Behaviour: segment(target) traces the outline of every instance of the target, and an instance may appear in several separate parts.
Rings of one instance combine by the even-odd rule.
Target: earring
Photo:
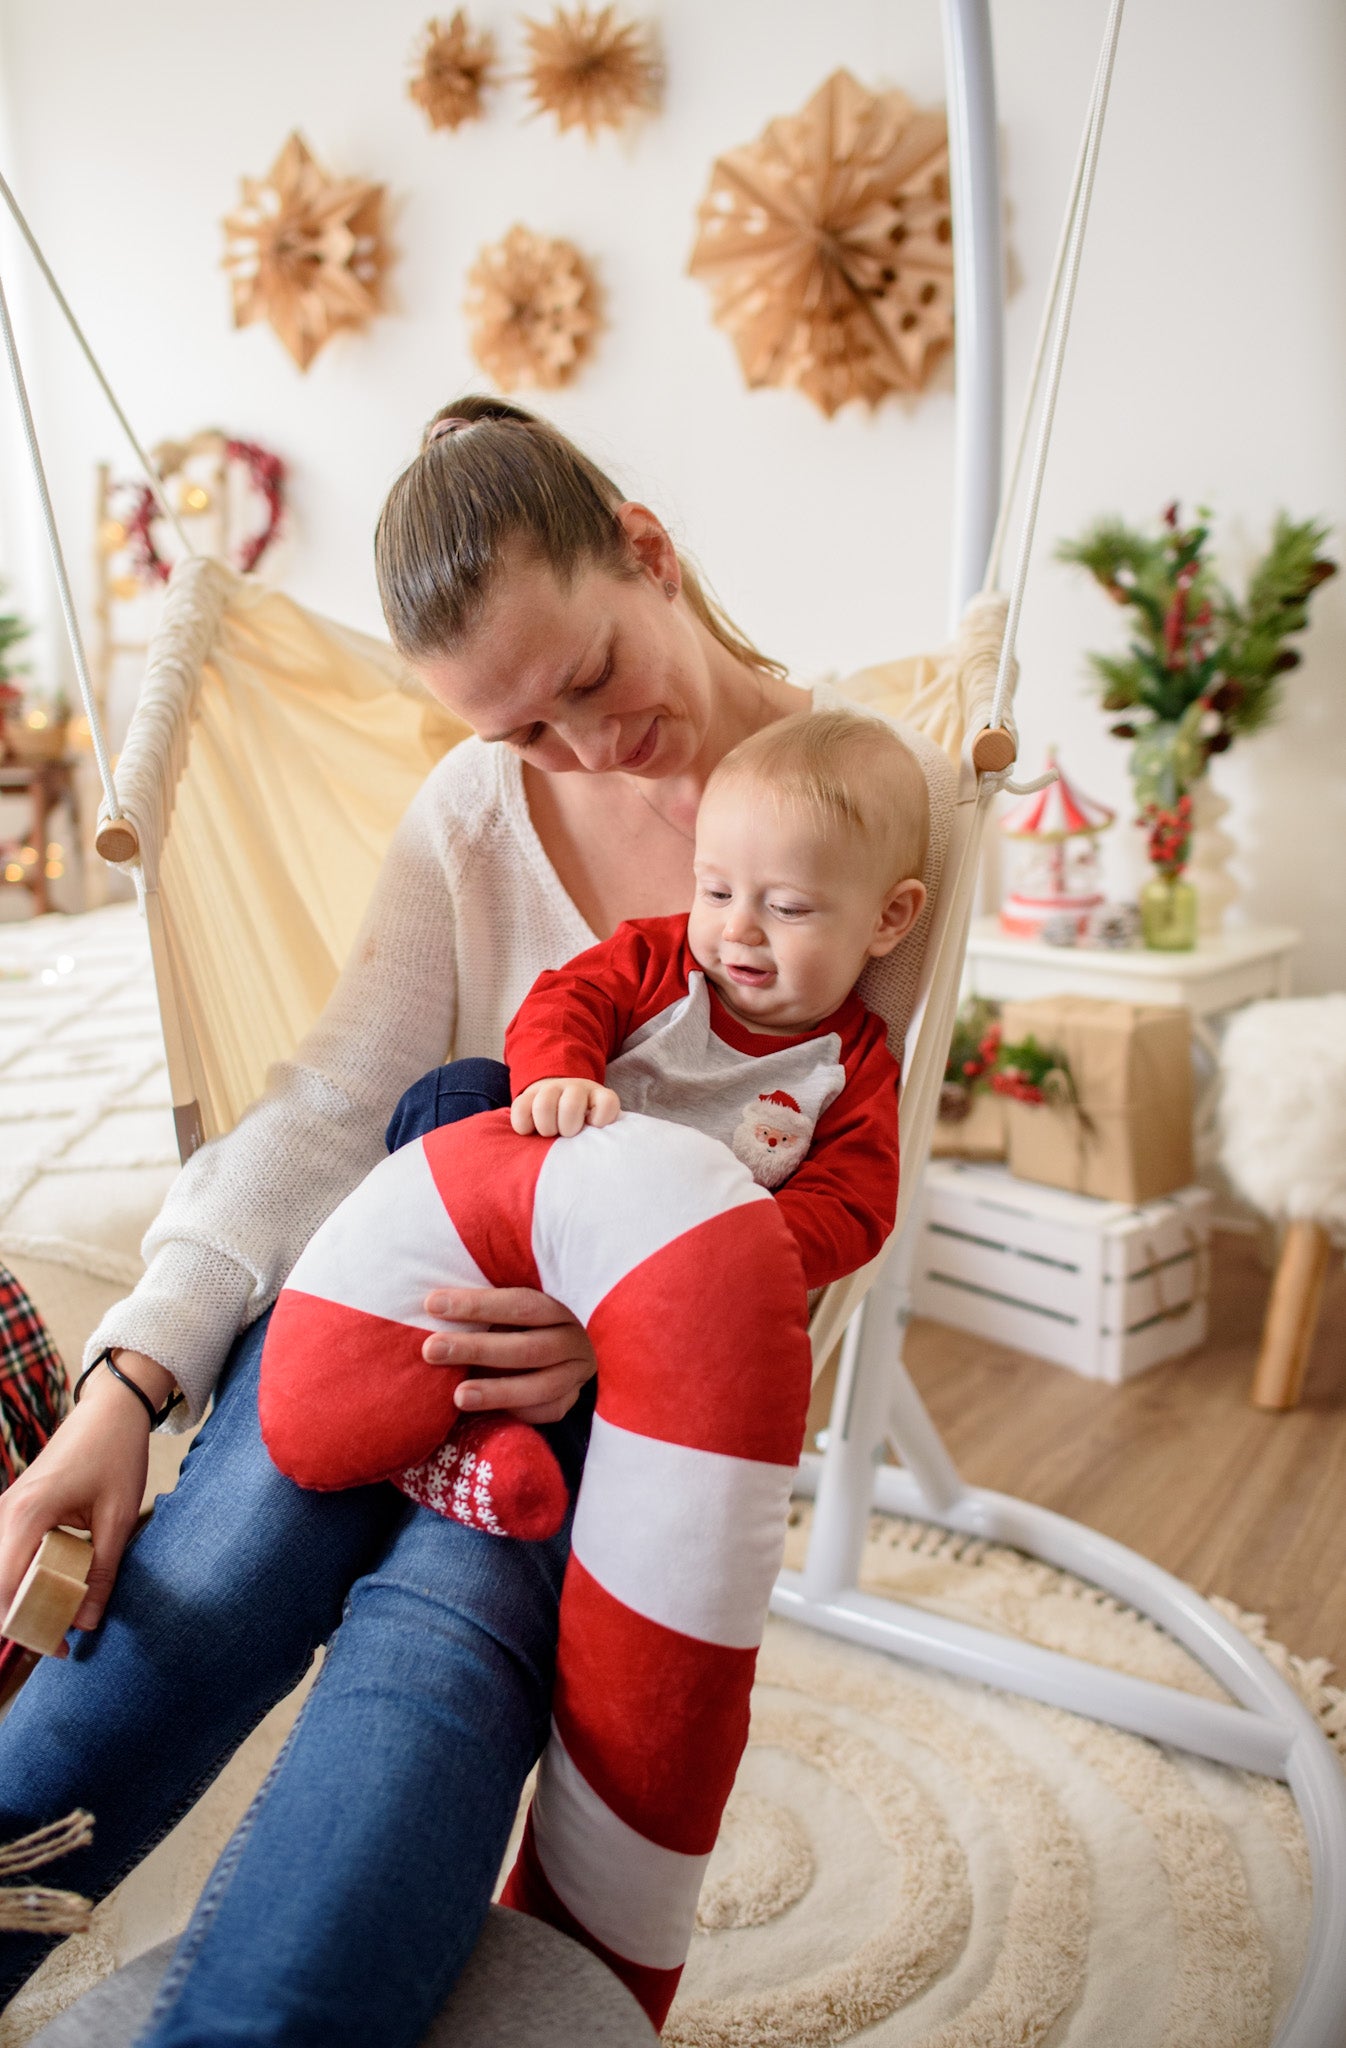
[[[676,583],[670,580],[665,582],[664,587],[666,596],[671,600],[678,594],[678,587]]]

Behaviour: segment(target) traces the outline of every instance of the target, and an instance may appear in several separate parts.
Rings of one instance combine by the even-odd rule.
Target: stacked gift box
[[[1205,1335],[1211,1197],[1194,1183],[1191,1029],[1186,1009],[1064,996],[1005,1005],[996,1021],[984,1004],[959,1042],[931,1166],[914,1285],[916,1311],[1109,1380],[1120,1380],[1201,1344]]]

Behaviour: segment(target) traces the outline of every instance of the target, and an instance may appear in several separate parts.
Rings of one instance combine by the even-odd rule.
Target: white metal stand
[[[868,1295],[846,1331],[825,1456],[803,1459],[797,1488],[816,1502],[805,1570],[781,1573],[771,1604],[775,1613],[877,1650],[1083,1714],[1227,1765],[1285,1779],[1305,1825],[1313,1888],[1309,1951],[1301,1981],[1273,2048],[1342,2048],[1346,2023],[1346,1775],[1312,1715],[1261,1653],[1192,1589],[1129,1549],[1048,1510],[963,1484],[901,1360],[919,1208],[914,1204]],[[860,1591],[857,1575],[872,1507],[1015,1547],[1101,1587],[1169,1631],[1227,1691],[1236,1705],[1211,1702]],[[959,314],[957,331],[958,511],[955,520],[954,608],[957,613],[980,584],[988,510],[998,499],[1001,293],[988,290],[987,255],[972,263],[968,251],[994,252],[994,280],[999,283],[997,144],[988,0],[944,0]],[[879,1465],[885,1440],[897,1450],[903,1469]],[[916,1147],[905,1171],[919,1170],[924,1147]]]

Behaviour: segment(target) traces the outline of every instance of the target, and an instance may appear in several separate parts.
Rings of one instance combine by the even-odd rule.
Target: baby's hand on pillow
[[[580,1078],[552,1077],[535,1082],[521,1092],[511,1106],[512,1129],[521,1134],[533,1133],[549,1137],[574,1137],[588,1124],[597,1127],[611,1124],[620,1115],[620,1101],[615,1091],[593,1080]]]

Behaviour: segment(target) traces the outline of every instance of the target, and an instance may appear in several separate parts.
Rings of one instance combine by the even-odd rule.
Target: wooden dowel
[[[978,733],[973,743],[972,753],[973,765],[979,773],[1002,772],[1010,767],[1016,758],[1017,748],[1012,736],[1004,727],[988,727]]]
[[[98,829],[95,840],[96,850],[105,861],[119,863],[135,859],[140,852],[138,836],[134,825],[127,817],[103,823]]]
[[[1313,1221],[1300,1219],[1288,1224],[1264,1324],[1262,1342],[1251,1393],[1252,1406],[1270,1410],[1286,1410],[1298,1404],[1314,1335],[1331,1248],[1327,1230]]]

